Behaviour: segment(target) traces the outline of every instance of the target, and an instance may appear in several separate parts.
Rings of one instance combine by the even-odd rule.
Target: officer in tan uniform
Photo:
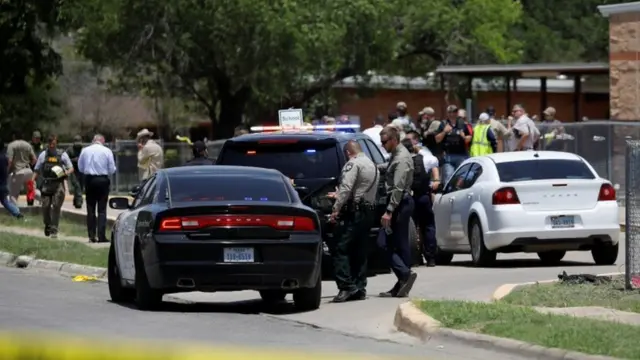
[[[331,250],[333,258],[334,274],[339,292],[332,302],[342,302],[356,300],[364,300],[366,296],[367,274],[367,260],[369,252],[369,233],[374,221],[374,210],[379,179],[378,167],[363,153],[362,147],[354,140],[347,142],[344,148],[345,155],[349,160],[343,168],[340,182],[336,192],[328,195],[336,199],[331,216],[331,221],[338,221],[334,233],[335,244]]]
[[[151,132],[147,129],[142,129],[137,135],[139,177],[141,181],[150,177],[159,169],[163,168],[164,162],[164,156],[162,147],[158,143],[151,139],[153,132]]]

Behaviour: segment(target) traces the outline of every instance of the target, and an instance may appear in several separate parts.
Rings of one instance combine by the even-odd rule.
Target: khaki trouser
[[[42,195],[42,207],[43,219],[45,227],[49,229],[50,234],[57,234],[61,210],[65,197],[65,187],[63,182],[59,182],[52,195]]]
[[[10,175],[10,181],[9,188],[10,196],[15,199],[18,199],[20,192],[26,184],[28,180],[32,179],[33,175],[33,171],[29,168],[25,168],[15,172]]]

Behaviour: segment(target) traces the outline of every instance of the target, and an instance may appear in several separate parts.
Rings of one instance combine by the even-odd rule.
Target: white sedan
[[[437,263],[444,265],[451,263],[454,254],[471,253],[474,265],[485,266],[495,261],[497,253],[536,252],[544,263],[551,264],[560,262],[568,251],[591,251],[595,263],[599,265],[613,265],[617,259],[620,230],[615,189],[609,181],[598,176],[590,164],[580,156],[571,153],[547,151],[527,151],[494,154],[467,159],[456,171],[441,193],[436,194],[434,204],[438,250]]]

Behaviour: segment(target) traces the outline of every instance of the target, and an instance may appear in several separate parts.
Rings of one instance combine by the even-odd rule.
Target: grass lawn
[[[548,314],[541,314],[530,308],[502,303],[481,303],[458,301],[437,301],[425,300],[416,303],[420,308],[434,318],[441,322],[444,327],[515,339],[547,347],[558,348],[592,354],[631,359],[640,359],[640,327],[590,319]]]
[[[25,214],[25,218],[22,220],[17,219],[9,215],[5,212],[0,212],[0,225],[10,227],[16,227],[43,230],[44,226],[42,218],[42,215],[37,215]],[[85,224],[80,224],[76,222],[72,222],[61,217],[59,225],[59,235],[75,236],[82,237],[88,237]]]
[[[616,277],[609,283],[596,285],[588,284],[573,285],[560,283],[540,284],[521,287],[505,297],[500,302],[508,304],[532,306],[557,307],[600,306],[626,311],[640,313],[640,291],[636,290],[624,290],[624,279],[621,277]]]
[[[92,248],[82,243],[71,241],[53,240],[9,233],[4,232],[0,232],[0,251],[8,252],[17,255],[25,255],[32,256],[38,259],[52,260],[101,267],[107,267],[108,252],[108,248]]]

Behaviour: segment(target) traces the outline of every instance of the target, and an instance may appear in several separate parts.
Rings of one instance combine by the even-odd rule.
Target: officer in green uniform
[[[41,188],[43,221],[45,226],[44,232],[46,236],[57,238],[59,220],[61,208],[65,197],[65,190],[64,181],[68,175],[74,173],[73,165],[67,153],[57,149],[57,136],[51,135],[48,140],[48,148],[40,153],[34,167],[35,171],[35,179],[40,178],[42,184]]]
[[[335,242],[332,251],[335,278],[339,292],[333,300],[335,302],[342,302],[356,300],[364,300],[366,296],[367,274],[367,260],[369,252],[369,233],[374,221],[374,209],[378,185],[379,176],[377,167],[363,152],[359,144],[355,141],[350,141],[344,147],[345,155],[349,160],[345,165],[342,171],[341,180],[336,192],[329,195],[336,199],[330,219],[333,223],[337,221],[334,236]]]
[[[67,154],[71,160],[72,164],[73,164],[74,172],[69,176],[68,181],[70,187],[70,191],[73,196],[73,204],[75,208],[81,208],[83,203],[83,188],[84,190],[83,181],[83,177],[78,168],[78,160],[81,152],[83,148],[82,142],[82,138],[79,134],[73,138],[73,145],[69,147],[66,151]]]

